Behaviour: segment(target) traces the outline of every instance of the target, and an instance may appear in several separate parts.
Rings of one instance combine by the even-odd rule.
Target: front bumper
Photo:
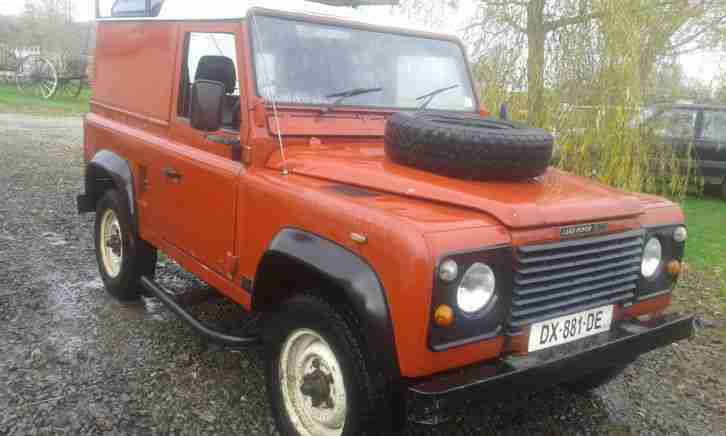
[[[469,403],[500,399],[504,396],[519,391],[531,391],[575,379],[595,371],[632,362],[641,354],[670,344],[677,341],[689,338],[693,335],[693,317],[674,314],[652,321],[625,321],[615,324],[609,332],[521,357],[516,356],[480,364],[434,377],[412,385],[407,390],[408,415],[414,421],[426,423],[437,423],[452,415],[455,410]]]

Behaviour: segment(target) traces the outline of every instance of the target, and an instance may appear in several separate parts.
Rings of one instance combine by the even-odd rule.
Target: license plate
[[[610,330],[613,312],[613,306],[611,305],[553,319],[533,324],[530,329],[528,351],[533,352],[551,347],[568,343],[590,336]]]

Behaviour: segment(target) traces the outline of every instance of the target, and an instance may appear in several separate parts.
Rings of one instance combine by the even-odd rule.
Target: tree
[[[716,101],[721,104],[726,104],[726,71],[725,69],[715,81],[714,89],[715,93],[714,97]]]
[[[20,19],[23,25],[22,37],[26,46],[39,46],[44,51],[60,53],[67,51],[78,54],[83,47],[83,39],[86,35],[73,22],[74,0],[26,0],[25,9]]]
[[[562,49],[571,45],[572,37],[582,39],[582,35],[598,36],[598,28],[608,17],[607,2],[602,0],[475,0],[478,6],[476,16],[465,30],[465,37],[478,54],[489,53],[494,46],[500,51],[507,45],[513,53],[522,48],[512,45],[511,41],[524,42],[526,47],[526,66],[528,102],[528,120],[532,125],[546,125],[547,111],[545,99],[548,79],[556,82],[556,77],[547,77],[556,69],[550,66],[563,56]],[[696,50],[705,46],[713,46],[716,40],[723,36],[726,25],[726,7],[723,0],[634,0],[620,3],[621,11],[639,18],[640,28],[636,35],[640,40],[640,75],[642,83],[653,71],[654,66],[660,56],[674,56],[687,50]],[[411,11],[421,11],[428,2],[421,0],[403,0],[403,7]]]
[[[558,149],[554,162],[561,168],[627,190],[651,192],[681,198],[686,191],[691,176],[682,173],[679,158],[672,150],[659,146],[633,126],[643,106],[658,90],[651,85],[659,74],[665,78],[667,64],[675,65],[679,53],[714,45],[724,33],[725,2],[720,0],[471,0],[476,2],[476,15],[463,31],[474,58],[474,69],[485,102],[508,102],[516,119],[525,114],[529,123],[556,132]],[[679,91],[683,90],[681,72],[671,69],[670,83]]]

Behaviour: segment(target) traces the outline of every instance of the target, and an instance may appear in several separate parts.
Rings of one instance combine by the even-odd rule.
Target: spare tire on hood
[[[451,177],[479,180],[519,180],[541,176],[549,166],[553,150],[553,137],[542,129],[532,128],[519,123],[491,118],[483,118],[478,115],[446,112],[419,111],[396,113],[388,120],[385,131],[385,150],[390,159],[399,164]]]

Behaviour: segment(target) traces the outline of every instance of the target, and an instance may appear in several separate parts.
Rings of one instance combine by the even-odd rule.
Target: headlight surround
[[[463,276],[457,289],[456,300],[458,308],[467,315],[472,316],[484,310],[494,298],[496,294],[496,277],[492,268],[486,264],[477,262],[470,267]]]
[[[467,344],[492,339],[502,334],[510,308],[514,258],[512,246],[500,245],[477,250],[452,252],[446,253],[439,258],[438,269],[434,271],[434,284],[431,301],[431,319],[429,327],[428,344],[430,349],[437,352],[463,346]],[[494,273],[494,295],[477,311],[471,313],[463,310],[459,304],[459,292],[465,276],[477,263],[485,265]],[[438,325],[435,321],[436,309],[443,305],[453,308],[454,322],[447,326]],[[458,266],[458,277],[452,281],[443,280],[440,267],[448,260],[453,260]],[[475,298],[461,290],[461,303],[469,310],[475,309],[474,305],[481,306],[481,302],[477,303]],[[469,280],[475,276],[470,274],[467,279],[466,289],[470,289]]]
[[[459,272],[458,264],[452,259],[446,259],[439,267],[439,278],[446,282],[452,282],[458,278],[458,270]]]
[[[688,236],[688,234],[687,230],[685,226],[677,226],[673,232],[673,238],[676,243],[683,243],[687,240]]]
[[[641,272],[644,278],[651,279],[658,273],[661,268],[663,257],[663,247],[658,237],[651,237],[647,242],[644,249],[641,266]]]

